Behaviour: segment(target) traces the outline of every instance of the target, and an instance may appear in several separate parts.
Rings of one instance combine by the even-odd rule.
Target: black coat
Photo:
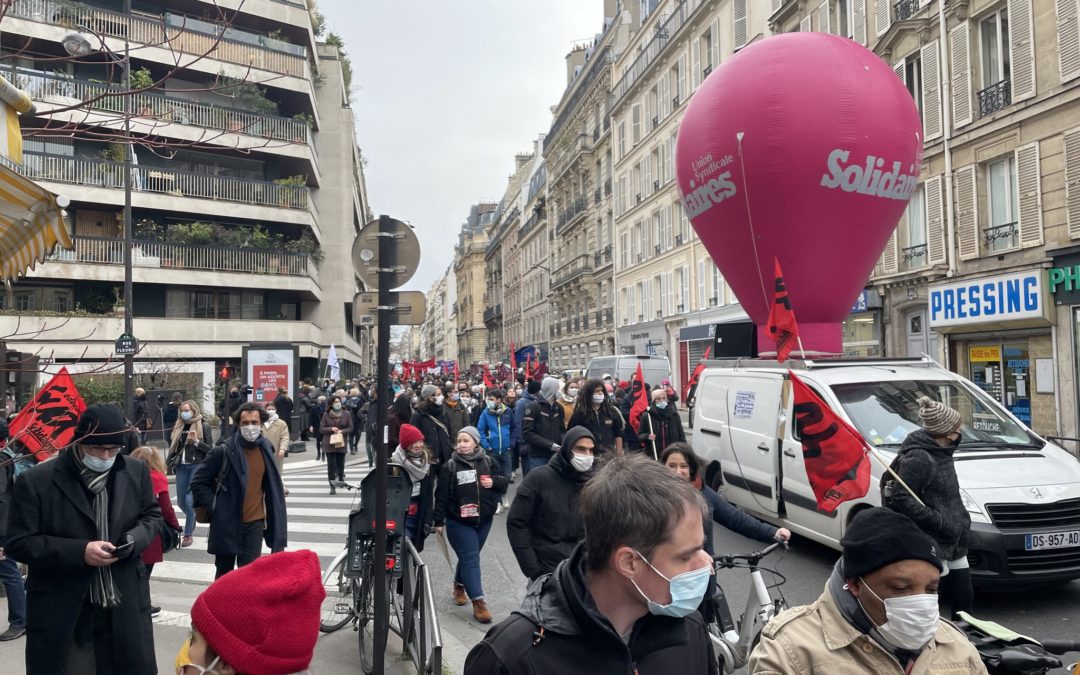
[[[432,456],[433,469],[437,471],[444,465],[454,451],[456,439],[450,439],[449,430],[441,416],[434,413],[417,410],[412,416],[409,423],[419,429],[423,435],[428,448]]]
[[[686,438],[677,409],[670,402],[667,407],[663,409],[658,408],[654,405],[650,406],[646,415],[642,416],[641,424],[639,428],[638,437],[646,453],[651,456],[654,444],[657,460],[669,444],[676,442],[686,442]],[[650,432],[656,435],[654,442],[648,439]]]
[[[580,492],[591,472],[578,472],[570,463],[571,448],[576,441],[583,437],[591,437],[591,433],[581,427],[574,427],[565,434],[561,451],[551,457],[548,464],[532,469],[517,490],[506,523],[508,538],[520,568],[524,575],[531,580],[554,571],[558,563],[570,556],[574,548],[584,535],[577,505]]]
[[[583,549],[579,546],[569,559],[559,564],[554,573],[531,585],[521,607],[489,631],[483,640],[470,651],[464,667],[464,675],[530,675],[554,673],[579,673],[639,675],[717,675],[718,666],[701,617],[696,613],[682,619],[647,614],[635,623],[628,641],[624,642],[586,596]]]
[[[627,426],[623,417],[613,405],[601,405],[599,410],[594,410],[590,404],[585,413],[576,412],[570,421],[569,426],[583,426],[591,432],[598,446],[604,450],[615,451],[615,439],[624,437]],[[624,438],[624,450],[632,447]]]
[[[508,487],[508,478],[502,473],[501,464],[488,455],[469,463],[455,453],[440,469],[436,491],[433,523],[438,526],[443,526],[448,518],[477,528],[481,523],[492,519],[501,497],[505,494]],[[479,504],[478,517],[461,517],[461,507],[467,504]],[[492,488],[485,488],[480,485],[480,478],[486,475],[492,477]]]
[[[134,424],[139,431],[147,431],[146,423],[148,419],[148,410],[145,396],[137,397],[134,398],[133,410]]]
[[[221,469],[223,458],[227,453],[228,467],[223,478],[223,487],[219,492],[209,531],[207,550],[211,555],[237,555],[243,519],[243,502],[247,481],[247,463],[237,433],[213,449],[204,462],[198,466],[190,482],[190,489],[195,507],[209,507],[213,500],[216,478]],[[274,552],[283,550],[287,543],[287,521],[283,483],[275,458],[276,451],[265,437],[260,437],[259,444],[263,452],[265,468],[263,487],[266,516],[266,527],[263,537],[267,546]]]
[[[554,454],[557,447],[561,445],[564,428],[562,408],[538,397],[524,406],[521,429],[522,439],[526,453],[529,457],[547,460]]]
[[[95,569],[84,562],[86,543],[100,539],[94,518],[91,495],[80,479],[78,466],[70,451],[64,451],[54,460],[38,465],[21,475],[14,485],[7,528],[6,554],[30,567],[26,583],[27,615],[26,672],[31,675],[49,675],[62,672],[77,629],[89,631],[89,595]],[[118,543],[130,535],[135,542],[130,553],[110,566],[114,583],[121,598],[120,605],[112,609],[112,653],[114,672],[137,675],[157,673],[150,608],[149,577],[139,555],[166,530],[146,463],[118,455],[108,480],[111,541]]]
[[[163,427],[166,430],[171,430],[179,416],[179,404],[170,401],[166,406],[162,413]]]
[[[292,419],[294,408],[293,400],[285,394],[278,394],[273,401],[279,417],[287,422],[292,427]]]
[[[4,547],[7,520],[14,479],[14,463],[13,458],[19,454],[12,450],[0,451],[0,548]]]
[[[417,552],[423,552],[426,535],[433,523],[435,510],[434,503],[435,482],[437,477],[433,467],[429,467],[429,471],[420,482],[420,494],[417,498],[417,516],[419,525],[415,541],[413,542]]]

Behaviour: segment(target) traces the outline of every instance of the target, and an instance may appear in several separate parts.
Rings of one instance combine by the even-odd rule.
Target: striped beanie
[[[941,437],[949,435],[958,429],[962,422],[960,413],[942,403],[923,396],[918,399],[920,424],[925,431],[932,436]]]

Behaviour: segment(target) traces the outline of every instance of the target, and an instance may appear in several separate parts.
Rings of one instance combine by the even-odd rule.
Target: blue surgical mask
[[[657,408],[662,410],[666,408],[668,404],[667,401],[659,401],[654,404]]]
[[[83,455],[83,464],[92,471],[99,473],[105,473],[111,469],[115,461],[116,457],[115,455],[107,459],[103,459],[86,454]]]
[[[188,421],[193,417],[193,413],[190,411],[182,411],[180,414],[181,419],[185,420],[183,421]]]
[[[496,410],[498,406],[498,402],[493,400],[489,401],[487,401],[487,408],[492,411]]]
[[[683,573],[669,579],[661,573],[639,552],[635,551],[654,572],[669,583],[669,590],[672,600],[668,605],[661,605],[653,601],[646,596],[631,578],[631,582],[647,602],[649,612],[654,615],[681,618],[688,616],[698,609],[707,589],[709,578],[713,572],[711,564],[698,569]]]

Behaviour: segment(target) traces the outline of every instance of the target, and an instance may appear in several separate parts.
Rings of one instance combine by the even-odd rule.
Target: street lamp
[[[131,88],[130,43],[125,30],[124,37],[124,51],[122,57],[112,52],[100,37],[101,50],[115,61],[120,60],[123,66],[123,86],[124,90],[123,123],[124,147],[123,176],[124,198],[123,221],[124,307],[124,335],[133,336],[133,316],[132,312],[133,294],[132,265],[132,194],[131,177],[132,165],[131,118],[132,110],[130,92]],[[95,48],[85,33],[77,32],[64,37],[61,43],[67,53],[76,58],[89,55]],[[133,422],[133,364],[134,354],[127,352],[124,356],[124,407],[128,420]],[[131,0],[124,0],[124,16],[131,17]]]

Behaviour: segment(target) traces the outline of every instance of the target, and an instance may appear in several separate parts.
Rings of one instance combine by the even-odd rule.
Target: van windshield
[[[908,434],[919,429],[917,399],[923,395],[939,401],[959,411],[963,420],[960,449],[1004,448],[1019,446],[1041,448],[1044,444],[1021,425],[1000,413],[983,392],[967,387],[956,381],[883,381],[832,385],[832,389],[854,425],[870,443],[878,447],[898,448]]]

